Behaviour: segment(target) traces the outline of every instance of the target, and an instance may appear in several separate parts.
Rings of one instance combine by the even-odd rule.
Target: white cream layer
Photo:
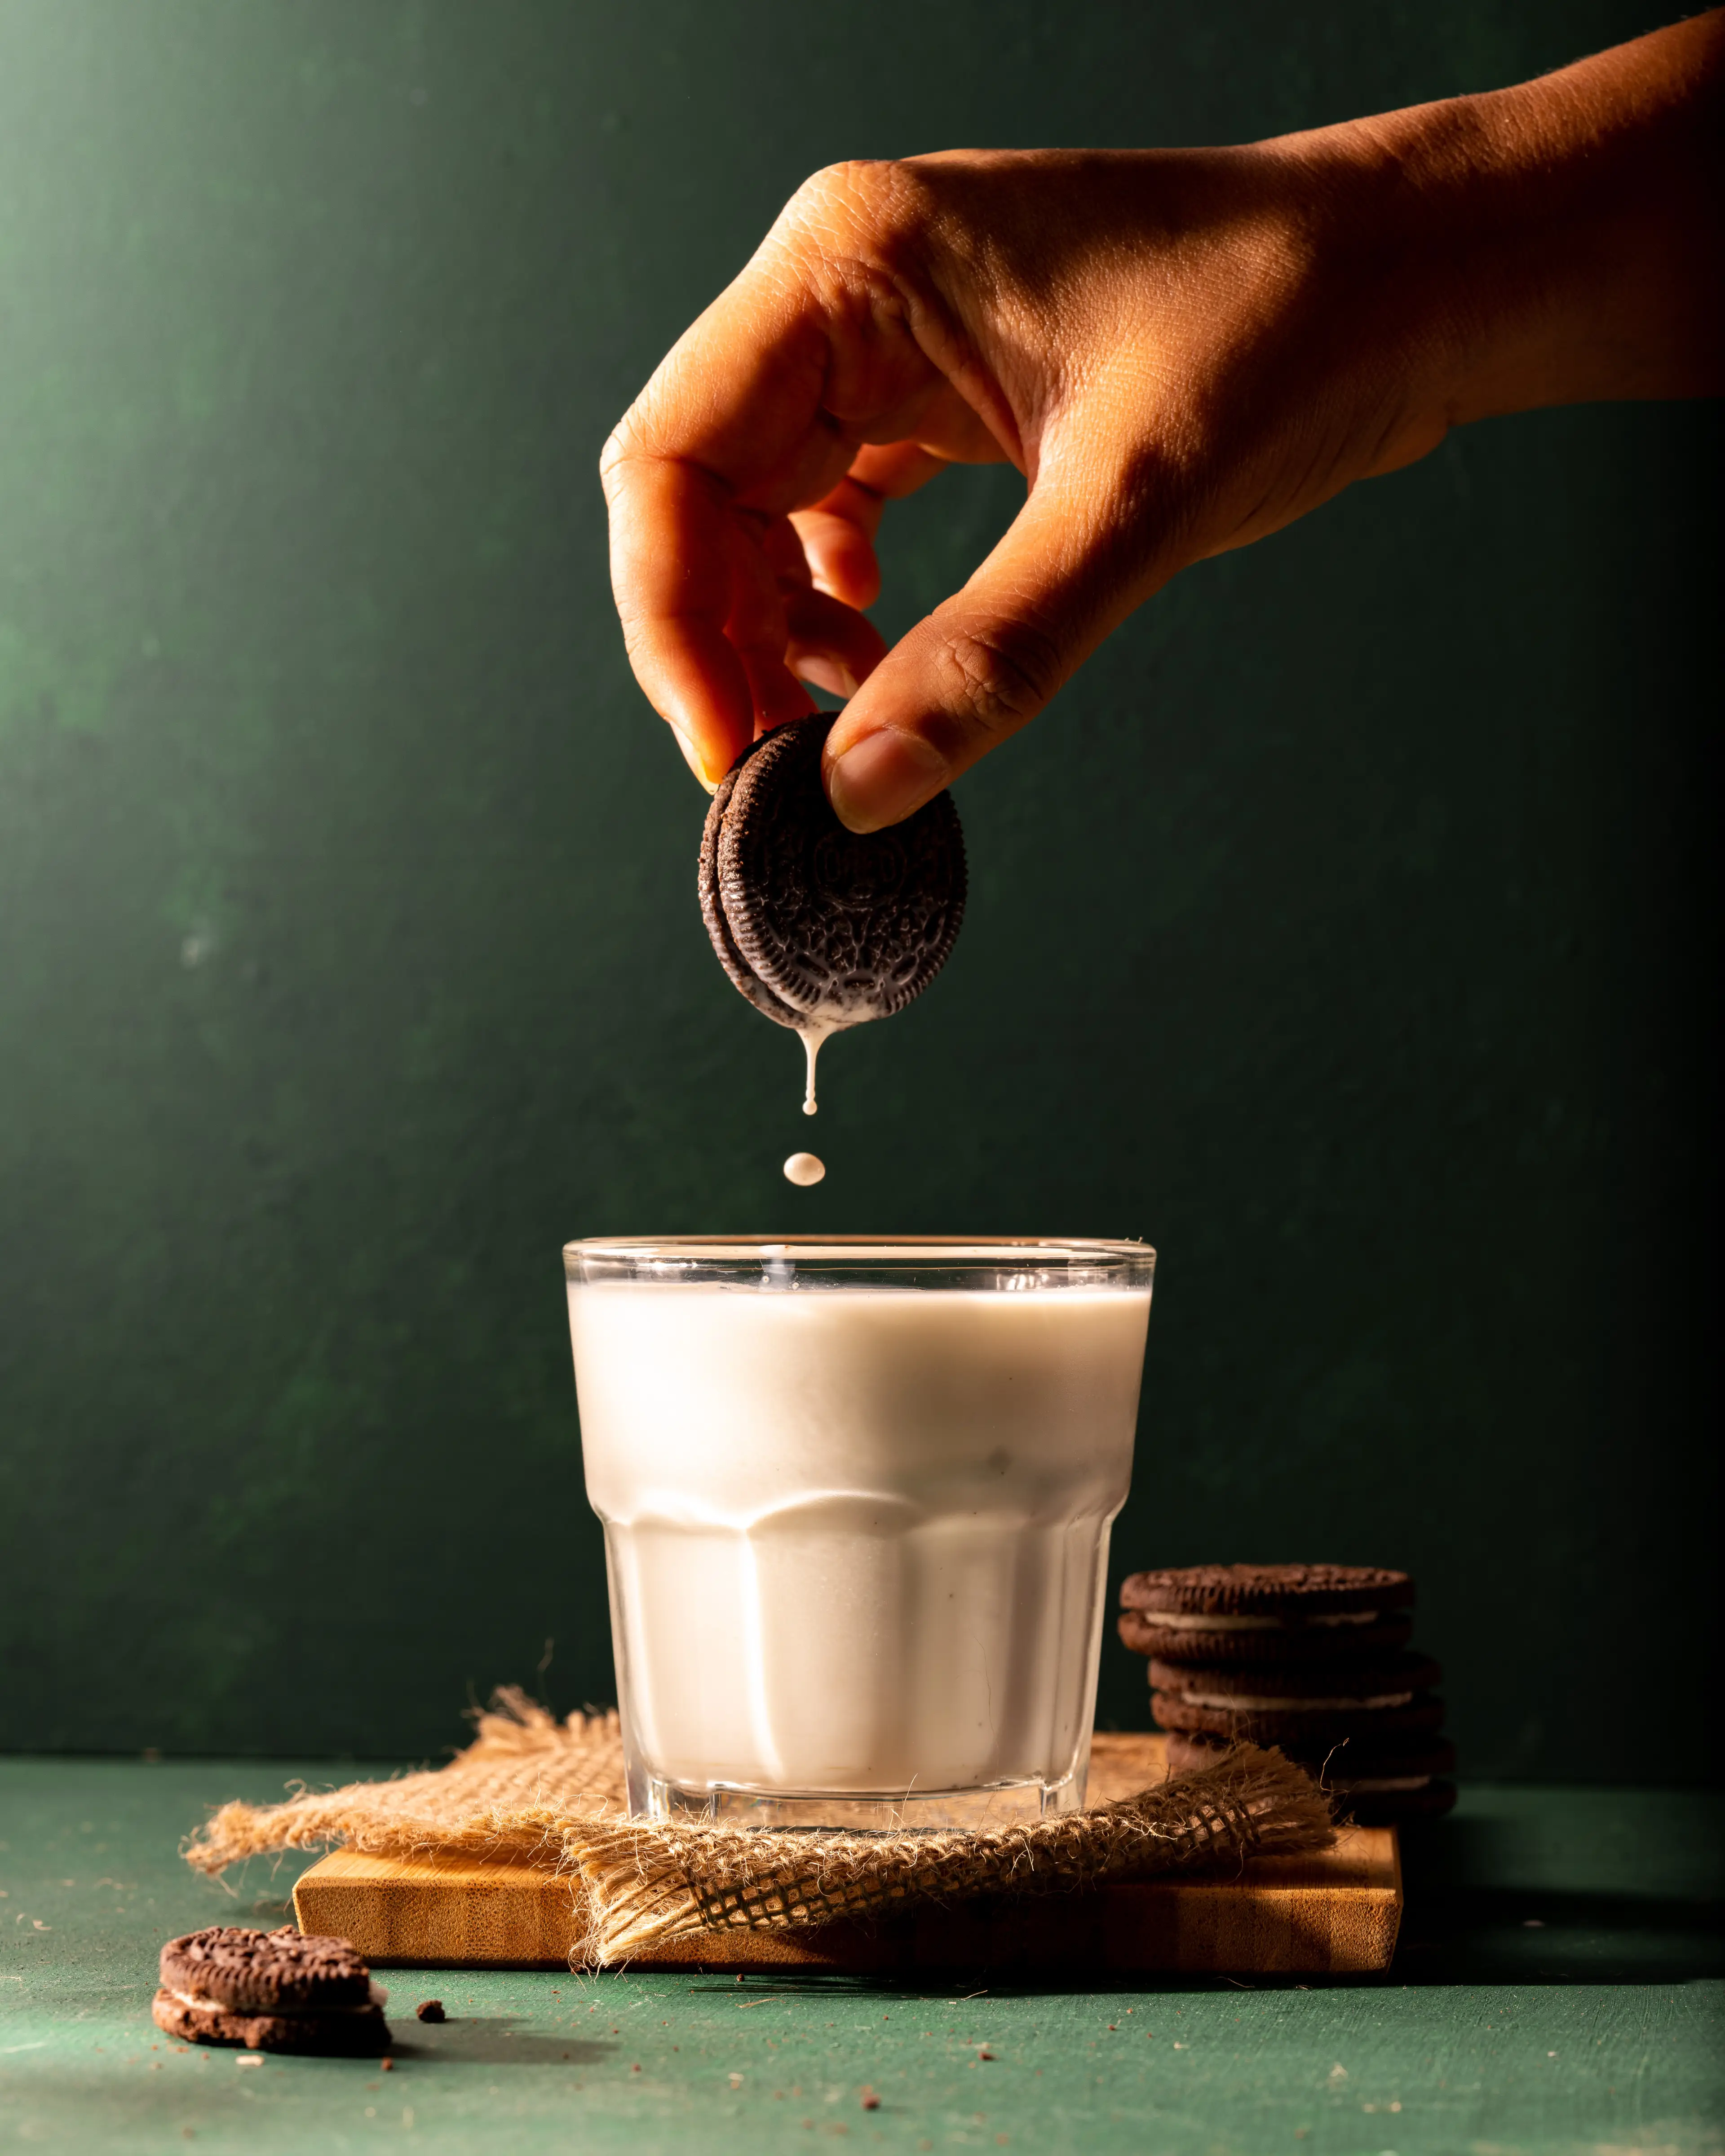
[[[240,2006],[199,1993],[182,1991],[166,1986],[170,1997],[190,2010],[234,2014],[255,2019],[317,2018],[336,2014],[368,2014],[383,2008],[388,1992],[373,1980],[370,1985],[367,2002],[298,2006]]]
[[[1375,1610],[1294,1615],[1274,1615],[1175,1612],[1148,1610],[1135,1612],[1147,1624],[1172,1630],[1199,1631],[1281,1630],[1316,1626],[1364,1625],[1375,1622],[1384,1613]]]
[[[1399,1707],[1408,1704],[1413,1697],[1411,1691],[1359,1697],[1334,1697],[1204,1693],[1187,1690],[1177,1696],[1187,1704],[1201,1707],[1247,1711],[1355,1711]]]

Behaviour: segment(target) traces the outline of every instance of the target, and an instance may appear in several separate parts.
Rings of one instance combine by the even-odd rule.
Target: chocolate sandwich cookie
[[[1456,1803],[1455,1784],[1445,1778],[1455,1765],[1455,1747],[1447,1740],[1413,1735],[1356,1738],[1326,1746],[1290,1744],[1282,1748],[1286,1755],[1307,1768],[1334,1799],[1337,1818],[1363,1825],[1382,1825],[1445,1814]],[[1197,1772],[1214,1766],[1228,1750],[1228,1740],[1176,1732],[1168,1738],[1167,1761],[1171,1774]]]
[[[853,834],[834,815],[820,782],[821,752],[836,714],[819,714],[778,726],[743,752],[716,791],[706,818],[700,856],[699,884],[702,914],[715,951],[732,983],[763,1014],[799,1032],[828,1032],[898,1012],[928,985],[949,955],[963,917],[968,877],[962,830],[951,794],[942,792],[901,823],[870,834]]]
[[[1407,1573],[1386,1568],[1319,1565],[1207,1565],[1138,1573],[1122,1584],[1119,1635],[1129,1649],[1166,1660],[1216,1664],[1377,1659],[1405,1645],[1412,1627],[1404,1613],[1414,1599],[1414,1584]]]
[[[1164,1729],[1250,1738],[1258,1743],[1310,1746],[1376,1731],[1435,1729],[1442,1722],[1442,1704],[1430,1696],[1442,1672],[1428,1657],[1404,1653],[1378,1661],[1283,1665],[1255,1668],[1239,1665],[1195,1666],[1153,1659],[1149,1671],[1154,1719]]]
[[[152,2019],[167,2034],[189,2042],[239,2046],[255,2051],[375,2056],[390,2048],[391,2036],[382,2010],[387,1994],[372,1981],[368,1967],[347,1939],[302,1936],[290,1926],[270,1932],[245,1928],[217,1926],[172,1940],[161,1950],[160,1987],[152,2001]]]

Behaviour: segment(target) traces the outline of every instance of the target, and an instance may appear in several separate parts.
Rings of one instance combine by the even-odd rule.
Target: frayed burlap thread
[[[574,1858],[589,1900],[588,1958],[598,1966],[627,1959],[670,1941],[713,1928],[782,1929],[896,1914],[924,1905],[993,1896],[1076,1892],[1198,1868],[1236,1870],[1254,1855],[1291,1855],[1327,1845],[1334,1839],[1328,1804],[1316,1783],[1279,1753],[1241,1743],[1213,1766],[1089,1811],[1011,1828],[881,1835],[790,1833],[699,1826],[668,1828],[637,1821],[597,1822],[583,1834]]]
[[[566,1835],[579,1823],[627,1810],[620,1725],[616,1712],[572,1715],[562,1723],[512,1686],[498,1691],[490,1711],[479,1715],[475,1742],[442,1768],[321,1792],[305,1790],[284,1803],[263,1807],[234,1801],[220,1808],[188,1840],[183,1853],[196,1868],[213,1874],[253,1855],[339,1846],[378,1856],[408,1856],[432,1851],[540,1861],[548,1854],[561,1869]]]
[[[668,1942],[715,1929],[778,1930],[885,1916],[977,1897],[1072,1892],[1192,1871],[1237,1870],[1252,1856],[1289,1856],[1327,1845],[1333,1838],[1328,1804],[1316,1783],[1278,1752],[1239,1744],[1212,1766],[1085,1812],[1010,1828],[878,1834],[790,1832],[629,1820],[616,1715],[572,1716],[563,1724],[518,1692],[505,1691],[480,1719],[477,1741],[444,1769],[321,1793],[305,1791],[281,1805],[223,1805],[187,1843],[187,1861],[208,1873],[255,1854],[337,1845],[383,1857],[446,1854],[526,1861],[565,1879],[584,1910],[577,1965],[610,1967]]]

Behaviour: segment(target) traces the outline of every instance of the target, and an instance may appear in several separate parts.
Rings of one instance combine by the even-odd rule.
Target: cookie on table
[[[1333,1799],[1338,1819],[1362,1825],[1388,1825],[1447,1813],[1457,1801],[1455,1784],[1445,1778],[1455,1768],[1455,1748],[1446,1739],[1414,1733],[1347,1739],[1328,1746],[1289,1745],[1283,1748],[1286,1756],[1307,1768]],[[1168,1738],[1167,1759],[1171,1774],[1197,1772],[1214,1766],[1229,1748],[1227,1739],[1177,1732]]]
[[[1384,1568],[1325,1564],[1252,1565],[1197,1565],[1135,1573],[1122,1584],[1119,1635],[1128,1649],[1167,1660],[1213,1664],[1377,1659],[1406,1645],[1412,1628],[1405,1613],[1414,1599],[1414,1585],[1408,1573]]]
[[[1307,1748],[1377,1732],[1436,1729],[1441,1724],[1443,1707],[1430,1689],[1442,1679],[1439,1666],[1426,1656],[1405,1652],[1371,1662],[1340,1661],[1255,1667],[1226,1663],[1207,1666],[1152,1659],[1149,1673],[1153,1719],[1165,1730]]]
[[[244,2046],[250,2051],[376,2056],[389,2049],[392,2037],[382,2011],[387,1994],[372,1980],[367,1964],[347,1939],[303,1936],[290,1926],[270,1932],[249,1928],[213,1927],[171,1940],[161,1949],[160,1987],[151,2004],[152,2020],[167,2034],[188,2042]]]

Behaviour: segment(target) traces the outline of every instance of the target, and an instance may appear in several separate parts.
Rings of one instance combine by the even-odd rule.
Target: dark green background
[[[1656,22],[1645,8],[1540,0],[1413,6],[636,0],[629,6],[299,0],[0,0],[0,1743],[424,1755],[459,1738],[463,1702],[503,1679],[539,1684],[558,1708],[611,1694],[599,1539],[584,1505],[557,1250],[578,1233],[811,1226],[1145,1235],[1163,1253],[1133,1499],[1116,1533],[1117,1565],[1300,1556],[1411,1565],[1468,1765],[1481,1774],[1681,1779],[1703,1773],[1704,1570],[1713,1547],[1700,1023],[1717,959],[1699,870],[1710,834],[1718,416],[1709,408],[1578,410],[1486,425],[1256,550],[1193,571],[1117,637],[1042,722],[961,788],[975,880],[969,925],[947,976],[914,1011],[829,1051],[819,1192],[788,1191],[777,1163],[799,1141],[796,1044],[748,1013],[707,952],[692,890],[702,798],[629,681],[609,608],[595,461],[604,435],[666,344],[740,264],[794,184],[835,157],[971,143],[1187,143],[1245,137],[1514,79]],[[881,622],[891,634],[959,581],[1012,509],[1014,478],[961,475],[893,517]],[[1143,1721],[1142,1664],[1108,1645],[1102,1715]]]

